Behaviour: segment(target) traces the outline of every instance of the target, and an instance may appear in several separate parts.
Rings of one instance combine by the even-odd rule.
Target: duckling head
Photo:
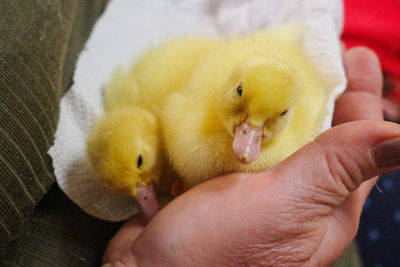
[[[292,108],[301,93],[301,89],[298,85],[293,68],[289,65],[272,59],[258,58],[252,58],[233,68],[231,73],[219,94],[217,102],[218,104],[218,114],[224,128],[232,138],[232,143],[233,151],[237,159],[240,163],[247,164],[257,159],[261,149],[267,149],[267,144],[277,138],[282,130],[287,125],[292,112]]]
[[[87,145],[87,153],[92,164],[95,172],[105,186],[116,192],[124,194],[133,197],[136,201],[140,212],[143,217],[148,220],[157,213],[159,208],[154,188],[154,185],[158,183],[162,167],[159,138],[159,130],[157,121],[153,114],[143,109],[134,107],[126,107],[108,113],[96,123],[89,138]]]

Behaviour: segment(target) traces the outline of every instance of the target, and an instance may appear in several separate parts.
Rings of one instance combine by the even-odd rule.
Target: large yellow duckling
[[[181,178],[185,189],[221,174],[237,171],[246,172],[256,172],[272,167],[312,139],[320,128],[321,119],[324,114],[327,91],[324,84],[319,78],[316,71],[306,57],[302,49],[302,30],[298,27],[287,26],[223,42],[211,52],[199,63],[181,89],[171,95],[167,100],[162,113],[162,131],[166,148],[173,166]]]

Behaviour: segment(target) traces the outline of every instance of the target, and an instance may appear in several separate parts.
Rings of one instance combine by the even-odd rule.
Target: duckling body
[[[125,73],[118,69],[105,92],[105,106],[107,111],[117,109],[123,106],[139,106],[154,113],[158,119],[167,97],[173,93],[182,89],[193,73],[194,70],[204,59],[220,42],[206,37],[197,37],[193,38],[183,38],[170,41],[157,47],[149,50],[135,63],[127,73]]]

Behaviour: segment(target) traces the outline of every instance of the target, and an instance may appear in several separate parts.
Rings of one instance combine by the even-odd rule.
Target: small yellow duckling
[[[158,210],[158,204],[154,190],[154,183],[158,192],[165,193],[170,191],[172,180],[177,178],[175,172],[165,164],[166,158],[163,148],[159,126],[158,117],[167,96],[180,88],[203,57],[214,45],[215,41],[200,37],[195,39],[184,38],[172,41],[146,52],[127,74],[117,69],[104,93],[104,100],[105,114],[94,126],[87,143],[87,153],[97,175],[106,186],[117,192],[131,196],[136,200],[142,216],[148,221]]]

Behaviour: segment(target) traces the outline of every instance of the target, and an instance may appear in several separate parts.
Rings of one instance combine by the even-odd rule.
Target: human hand
[[[372,52],[359,48],[346,52],[344,58],[349,83],[346,92],[337,100],[334,118],[335,127],[327,131],[274,168],[257,174],[241,173],[229,174],[199,185],[174,200],[156,215],[145,228],[136,216],[126,223],[111,241],[103,258],[103,262],[112,262],[116,266],[230,266],[245,265],[280,266],[323,266],[333,263],[348,246],[356,234],[363,203],[377,179],[372,177],[391,170],[400,165],[400,127],[392,123],[382,122],[381,95],[382,79],[378,61]],[[355,120],[368,120],[368,121],[349,122]]]

